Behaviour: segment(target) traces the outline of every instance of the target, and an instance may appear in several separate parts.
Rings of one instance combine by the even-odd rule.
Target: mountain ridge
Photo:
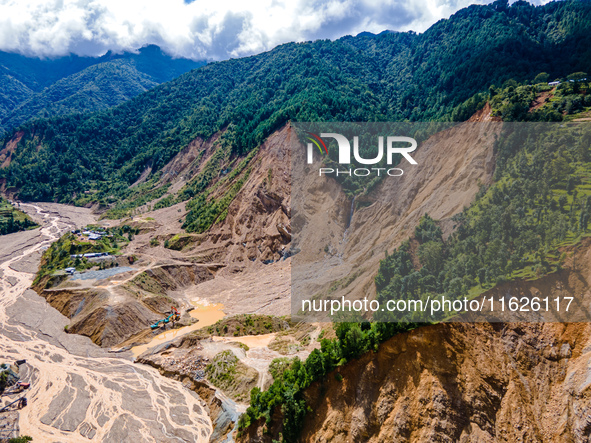
[[[72,55],[55,58],[33,58],[14,53],[0,52],[0,134],[34,118],[50,117],[79,112],[93,112],[117,105],[157,85],[170,80],[187,71],[202,66],[206,62],[183,59],[176,59],[166,54],[156,45],[148,45],[135,52],[114,53],[110,51],[99,57],[87,57]],[[126,93],[112,95],[118,90],[123,89]],[[102,77],[97,81],[93,80],[95,76]]]
[[[73,202],[84,190],[97,189],[94,200],[106,206],[127,196],[129,189],[150,163],[153,177],[177,153],[197,137],[207,138],[226,126],[232,154],[242,154],[253,149],[288,120],[303,121],[336,120],[346,121],[451,119],[452,111],[478,93],[485,93],[491,83],[501,84],[509,79],[524,81],[545,70],[553,78],[567,75],[578,66],[588,65],[591,58],[591,34],[587,28],[591,20],[591,7],[588,2],[572,0],[535,7],[522,1],[509,6],[500,0],[490,5],[469,7],[437,23],[424,33],[388,33],[375,36],[345,37],[334,42],[324,41],[285,44],[265,53],[245,58],[213,63],[155,88],[115,108],[90,115],[75,115],[27,123],[23,128],[25,135],[9,167],[0,170],[0,178],[7,178],[7,185],[19,188],[22,199]],[[46,174],[57,163],[58,168],[51,174]],[[455,48],[450,55],[446,52],[449,47]]]

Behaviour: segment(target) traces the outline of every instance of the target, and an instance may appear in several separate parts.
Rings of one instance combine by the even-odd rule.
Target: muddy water
[[[146,344],[137,346],[131,349],[135,357],[156,346],[187,334],[191,332],[214,324],[218,321],[225,317],[222,304],[212,304],[198,299],[191,302],[195,307],[190,313],[191,316],[199,321],[192,325],[176,329],[172,329],[156,335],[151,341]]]
[[[196,394],[173,380],[163,377],[154,369],[133,363],[131,354],[111,354],[93,344],[88,338],[63,332],[68,321],[29,288],[34,277],[31,268],[23,270],[19,263],[32,257],[59,237],[60,233],[73,227],[61,218],[59,214],[46,212],[37,206],[29,205],[28,210],[35,209],[45,223],[35,238],[29,233],[18,233],[3,241],[10,246],[10,252],[2,251],[0,264],[0,361],[13,362],[19,359],[27,359],[26,381],[31,381],[31,387],[26,393],[29,405],[20,411],[19,422],[21,434],[30,435],[35,442],[78,442],[82,441],[159,442],[208,441],[212,430],[211,421],[204,411],[203,403]]]

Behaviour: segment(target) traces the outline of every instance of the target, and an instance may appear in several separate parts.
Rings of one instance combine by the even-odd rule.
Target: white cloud
[[[115,51],[134,50],[148,44],[157,44],[171,54],[198,59],[222,59],[259,53],[285,42],[339,37],[364,31],[379,32],[388,29],[402,31],[412,30],[421,32],[436,21],[475,1],[469,0],[261,0],[247,2],[243,0],[197,0],[190,2],[180,0],[0,0],[0,50],[40,56],[56,56],[71,53],[82,55],[99,55],[110,49]]]

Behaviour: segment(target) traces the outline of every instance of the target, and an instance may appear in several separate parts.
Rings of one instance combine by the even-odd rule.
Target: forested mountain
[[[130,53],[116,54],[108,53],[100,57],[81,57],[73,55],[54,59],[31,58],[16,54],[0,52],[0,132],[7,131],[33,118],[58,116],[67,114],[103,110],[121,103],[143,92],[204,64],[185,59],[175,59],[165,54],[156,46],[148,46],[139,50],[138,54]]]
[[[475,94],[488,92],[490,84],[501,86],[506,80],[530,81],[543,70],[553,80],[584,69],[591,64],[591,4],[585,1],[571,0],[535,7],[525,2],[517,2],[509,7],[507,1],[499,0],[489,5],[469,7],[434,25],[423,34],[386,32],[376,35],[366,33],[337,40],[286,44],[260,55],[210,64],[157,87],[115,108],[90,115],[72,115],[27,123],[22,128],[22,137],[6,168],[0,171],[0,178],[6,178],[7,185],[19,188],[21,199],[73,201],[75,194],[93,188],[95,200],[106,202],[107,196],[121,198],[148,165],[154,174],[176,153],[197,136],[208,137],[222,128],[228,128],[225,137],[234,153],[243,154],[253,149],[275,129],[290,119],[301,121],[332,120],[357,121],[455,119],[465,118],[476,104]],[[4,145],[15,138],[7,135]]]

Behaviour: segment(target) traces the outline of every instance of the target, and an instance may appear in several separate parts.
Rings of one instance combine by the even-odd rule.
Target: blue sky
[[[290,41],[303,41],[324,38],[334,39],[345,35],[368,31],[376,33],[387,30],[422,32],[441,18],[446,18],[458,10],[473,3],[487,3],[486,0],[259,0],[251,1],[231,0],[0,0],[0,50],[44,57],[51,57],[75,53],[81,55],[99,55],[111,49],[116,52],[134,50],[148,44],[156,44],[172,55],[200,59],[217,60],[256,54]]]

